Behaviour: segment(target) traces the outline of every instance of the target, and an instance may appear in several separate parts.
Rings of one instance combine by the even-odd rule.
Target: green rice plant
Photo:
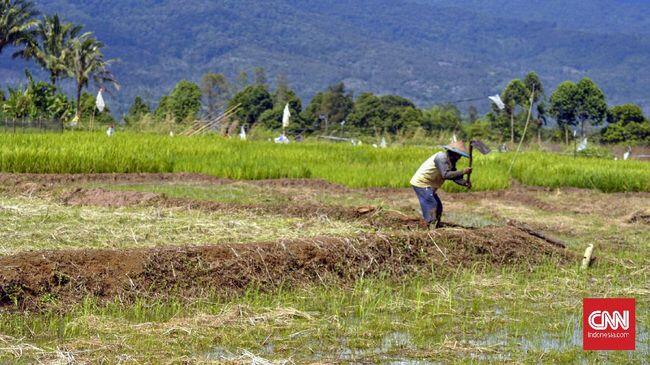
[[[408,187],[410,178],[422,162],[438,150],[433,148],[415,147],[394,147],[381,149],[365,146],[311,142],[278,145],[268,142],[249,142],[225,139],[217,136],[183,137],[124,132],[109,138],[100,133],[86,132],[71,132],[54,134],[0,134],[0,171],[22,173],[78,173],[185,172],[202,173],[224,178],[241,179],[316,178],[353,187]],[[513,153],[493,153],[487,156],[477,155],[474,162],[473,191],[507,189],[512,178],[523,184],[547,187],[573,187],[602,190],[606,192],[625,191],[650,191],[650,169],[647,163],[639,161],[617,161],[593,158],[563,156],[544,152],[528,152],[520,154],[509,174]],[[457,192],[468,190],[449,182],[443,188],[448,191]],[[458,168],[466,166],[467,160],[463,159]]]

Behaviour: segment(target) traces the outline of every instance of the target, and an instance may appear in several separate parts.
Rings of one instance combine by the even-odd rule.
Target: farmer
[[[462,171],[456,171],[456,163],[462,157],[470,157],[463,141],[457,141],[443,147],[445,151],[438,152],[425,161],[416,172],[410,181],[420,202],[422,213],[424,219],[430,227],[439,228],[441,224],[441,219],[443,208],[441,201],[435,191],[442,186],[445,180],[451,180],[462,186],[470,187],[469,182],[462,177],[472,172],[471,168],[466,168]]]

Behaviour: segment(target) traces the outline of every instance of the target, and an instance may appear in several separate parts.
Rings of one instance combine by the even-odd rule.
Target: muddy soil
[[[211,292],[226,295],[236,294],[252,285],[267,290],[279,287],[325,283],[347,283],[362,277],[382,274],[397,278],[431,268],[442,274],[452,271],[459,266],[491,266],[514,265],[531,267],[550,259],[562,264],[575,259],[570,253],[512,227],[491,227],[472,230],[453,228],[440,229],[434,232],[413,232],[387,235],[371,234],[350,238],[320,238],[287,242],[158,248],[121,250],[66,250],[30,252],[0,257],[0,308],[7,310],[38,310],[50,307],[63,308],[88,296],[109,300],[118,296],[123,300],[146,297],[159,297],[178,295],[189,298]]]

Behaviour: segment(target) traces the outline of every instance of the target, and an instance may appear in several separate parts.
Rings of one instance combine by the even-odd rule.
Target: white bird
[[[628,146],[625,153],[623,155],[623,159],[626,160],[630,157],[632,149]]]

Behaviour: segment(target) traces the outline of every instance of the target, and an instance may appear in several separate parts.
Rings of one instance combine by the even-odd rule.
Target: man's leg
[[[441,226],[441,221],[443,210],[443,205],[439,197],[436,192],[433,192],[433,197],[436,203],[435,206],[435,228],[440,228]]]
[[[422,211],[422,215],[427,224],[429,225],[436,220],[437,210],[438,209],[436,200],[434,196],[433,190],[431,188],[427,188],[413,187],[416,194],[420,203]]]

